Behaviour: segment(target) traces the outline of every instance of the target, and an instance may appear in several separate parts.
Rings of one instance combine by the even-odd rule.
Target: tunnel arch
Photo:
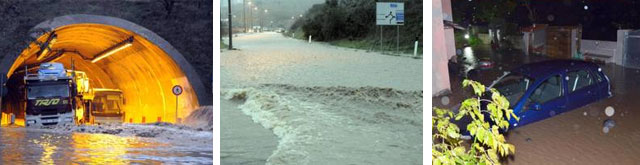
[[[125,122],[152,122],[157,120],[174,122],[179,118],[183,118],[200,104],[211,104],[202,81],[191,65],[178,50],[161,37],[148,29],[126,20],[107,16],[80,14],[56,17],[45,21],[32,28],[29,35],[39,41],[43,40],[54,31],[58,36],[58,40],[52,49],[70,51],[61,54],[61,58],[56,61],[64,64],[67,69],[70,65],[70,59],[74,59],[76,69],[84,71],[90,76],[92,87],[122,89],[129,107],[128,116]],[[0,62],[0,72],[5,80],[11,80],[12,76],[25,65],[32,65],[40,61],[34,60],[36,45],[32,43],[19,54],[6,55]],[[94,63],[87,60],[107,49],[112,45],[127,40],[127,36],[133,38],[132,47],[121,51],[123,55],[114,54]],[[173,85],[182,85],[185,92],[176,100],[170,91]],[[166,114],[177,108],[176,115]],[[162,109],[162,115],[155,114]],[[130,111],[139,114],[129,114]],[[7,94],[3,93],[3,100]]]

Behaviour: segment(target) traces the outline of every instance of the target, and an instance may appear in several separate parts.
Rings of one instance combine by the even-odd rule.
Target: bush
[[[294,32],[296,28],[300,28],[304,31],[305,37],[312,35],[313,40],[320,41],[331,41],[347,39],[348,40],[360,40],[374,37],[376,41],[379,37],[379,28],[375,23],[376,2],[368,0],[327,0],[325,3],[312,6],[305,14],[303,18],[296,20],[289,30]],[[399,27],[401,32],[400,41],[401,45],[412,45],[415,40],[422,36],[422,0],[406,0],[398,2],[405,2],[405,25]],[[395,46],[395,38],[396,36],[395,27],[385,27],[385,29],[384,38],[393,38],[393,40],[384,41]]]
[[[512,117],[519,120],[509,107],[509,103],[505,97],[500,94],[496,89],[490,89],[491,95],[491,100],[483,100],[479,97],[485,93],[485,86],[477,82],[469,80],[463,80],[463,87],[471,86],[475,94],[475,98],[470,98],[463,101],[459,110],[456,114],[450,110],[434,107],[436,116],[432,116],[432,121],[434,132],[432,136],[432,163],[437,165],[440,164],[500,164],[500,157],[506,157],[515,153],[515,146],[508,144],[499,129],[508,129],[509,125],[508,121]],[[474,138],[470,146],[464,147],[459,128],[456,124],[450,122],[452,118],[459,120],[466,116],[472,117],[472,122],[467,125],[467,129]],[[481,109],[481,101],[489,102],[486,110]],[[485,120],[484,112],[489,114],[489,119]],[[490,124],[489,120],[491,120],[495,124]]]

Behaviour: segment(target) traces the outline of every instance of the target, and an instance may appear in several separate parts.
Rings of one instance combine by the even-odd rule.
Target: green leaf
[[[447,133],[449,137],[456,139],[460,137],[459,130],[459,129],[455,124],[451,123],[450,123],[447,129]]]
[[[435,165],[441,165],[442,164],[440,160],[438,159],[433,159],[433,162],[431,162]]]
[[[456,115],[455,120],[459,120],[463,117],[465,116],[465,111],[463,110],[459,110],[461,111],[457,114]]]
[[[461,146],[454,148],[454,153],[455,151],[456,155],[464,155],[465,152],[465,148]]]
[[[511,144],[507,144],[508,146],[508,148],[511,153],[515,153],[515,146]]]
[[[498,162],[498,158],[499,159],[497,154],[495,150],[494,149],[491,149],[487,150],[487,152],[489,157],[492,161],[493,162]]]

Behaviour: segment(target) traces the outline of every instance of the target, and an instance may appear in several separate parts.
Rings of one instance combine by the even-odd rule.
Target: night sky
[[[583,39],[616,41],[616,30],[621,29],[640,29],[640,2],[634,1],[612,0],[591,0],[593,1],[583,0],[576,1],[568,0],[532,0],[531,7],[535,12],[536,19],[535,23],[542,24],[548,24],[552,26],[573,26],[582,25],[583,31]],[[454,21],[464,24],[481,25],[486,25],[487,21],[477,20],[473,20],[474,12],[473,6],[488,5],[486,4],[502,5],[496,1],[482,0],[452,0],[454,20],[458,14],[460,19]],[[528,11],[525,5],[520,1],[513,12],[509,12],[504,21],[510,23],[515,23],[521,27],[525,27],[533,24],[528,18]]]

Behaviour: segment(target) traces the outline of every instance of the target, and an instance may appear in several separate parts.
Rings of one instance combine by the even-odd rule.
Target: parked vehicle
[[[92,90],[93,98],[90,103],[88,116],[90,124],[118,123],[123,123],[124,119],[125,112],[123,108],[125,102],[123,94],[121,90],[117,89],[93,88]]]
[[[510,101],[510,107],[521,120],[517,121],[513,118],[509,119],[510,128],[520,127],[532,123],[558,115],[597,101],[606,98],[612,97],[610,81],[597,64],[589,62],[573,60],[554,60],[527,64],[507,72],[487,88],[495,88]],[[455,122],[459,125],[463,134],[469,134],[466,130],[466,125],[470,119],[460,120]]]

